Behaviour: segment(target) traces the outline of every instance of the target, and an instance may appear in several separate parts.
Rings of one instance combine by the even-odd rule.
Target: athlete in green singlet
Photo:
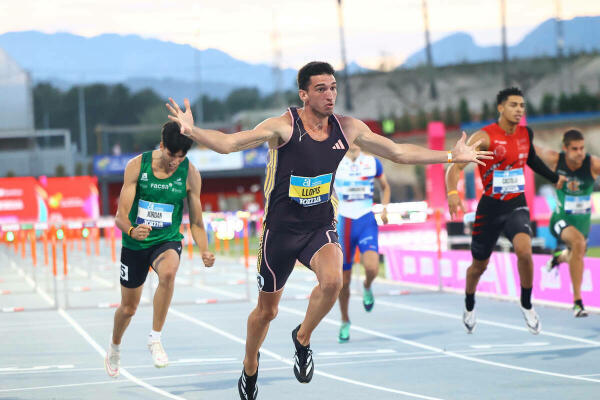
[[[566,177],[567,181],[561,188],[556,190],[557,198],[557,205],[551,217],[550,224],[550,231],[557,239],[559,246],[547,266],[549,270],[557,267],[561,262],[568,262],[572,281],[574,300],[573,312],[575,317],[586,317],[587,313],[582,302],[581,287],[583,276],[583,261],[587,245],[587,238],[590,230],[591,216],[591,197],[595,180],[600,174],[600,159],[585,153],[584,138],[580,131],[572,129],[564,133],[563,140],[563,151],[559,153],[551,150],[542,149],[538,152],[546,164],[558,174]],[[566,249],[561,249],[560,245],[566,245]]]
[[[139,304],[144,283],[150,267],[158,274],[159,282],[153,301],[153,318],[152,329],[148,339],[148,346],[156,368],[166,367],[169,361],[161,343],[161,333],[173,293],[175,276],[179,265],[183,237],[180,231],[184,198],[188,200],[191,234],[199,248],[205,266],[209,267],[214,264],[215,256],[208,251],[207,237],[202,218],[202,209],[200,201],[201,179],[199,172],[187,159],[186,154],[192,144],[192,140],[179,134],[180,129],[176,122],[167,122],[162,129],[162,138],[159,149],[143,153],[129,161],[124,171],[124,181],[119,200],[115,223],[123,233],[120,273],[121,291],[121,302],[115,313],[112,339],[105,360],[105,369],[109,376],[115,378],[119,376],[120,344],[124,333]]]

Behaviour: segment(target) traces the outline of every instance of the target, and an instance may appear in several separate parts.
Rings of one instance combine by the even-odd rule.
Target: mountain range
[[[237,87],[257,87],[263,93],[273,92],[276,88],[273,68],[267,64],[253,64],[236,59],[217,49],[198,50],[190,46],[132,35],[105,34],[89,38],[66,33],[47,34],[35,31],[3,33],[0,37],[0,46],[24,69],[29,71],[35,82],[48,81],[61,88],[67,88],[75,84],[96,82],[111,83],[123,83],[135,92],[148,86],[162,96],[186,97],[195,98],[200,92],[221,99]],[[458,32],[432,43],[434,65],[447,65],[465,62],[480,62],[500,59],[500,46],[478,46],[469,34]],[[600,17],[578,17],[571,20],[563,21],[565,54],[600,50]],[[508,48],[509,58],[524,58],[556,54],[556,22],[550,19],[537,26],[517,44]],[[296,70],[283,68],[280,72],[281,89],[295,88]],[[402,67],[409,68],[425,63],[425,52],[423,48],[408,57]],[[347,68],[350,74],[369,71],[352,61]]]

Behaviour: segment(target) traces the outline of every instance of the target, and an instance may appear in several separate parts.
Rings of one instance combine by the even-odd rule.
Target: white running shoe
[[[105,357],[104,363],[105,369],[108,375],[113,378],[117,378],[119,376],[120,356],[120,351],[114,351],[109,344],[109,348]]]
[[[523,314],[528,329],[532,334],[537,335],[541,332],[542,327],[541,322],[538,315],[532,306],[530,310],[524,308],[521,306],[521,310]]]
[[[151,353],[154,365],[157,368],[165,368],[168,364],[168,358],[166,353],[160,341],[148,341],[148,347]]]
[[[468,334],[472,334],[474,329],[475,329],[476,323],[476,319],[475,312],[474,310],[470,311],[465,310],[463,313],[463,323],[466,329]]]

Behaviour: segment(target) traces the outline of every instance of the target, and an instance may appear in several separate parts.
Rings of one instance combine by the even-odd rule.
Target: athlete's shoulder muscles
[[[261,144],[267,142],[269,143],[270,147],[275,147],[282,143],[289,141],[292,133],[292,120],[288,112],[283,114],[283,115],[266,119],[260,123],[254,128],[252,130],[240,132],[239,139],[236,144],[236,149],[237,151],[256,147]]]
[[[124,181],[119,198],[116,218],[127,218],[132,206],[136,194],[137,182],[140,173],[141,165],[142,155],[138,155],[129,161],[126,166],[124,173]]]

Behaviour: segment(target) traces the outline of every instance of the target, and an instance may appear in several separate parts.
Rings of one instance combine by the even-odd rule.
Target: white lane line
[[[59,308],[58,312],[86,341],[100,354],[102,358],[106,357],[106,352],[84,329],[65,311]],[[173,399],[180,400],[184,399],[183,397],[177,396],[149,384],[134,376],[124,368],[120,368],[119,373],[134,383],[160,395]]]
[[[463,320],[461,315],[439,311],[436,311],[425,308],[394,303],[383,300],[378,300],[378,304],[386,305],[386,306],[405,310],[448,318],[458,320]],[[589,344],[596,346],[600,346],[600,341],[596,341],[564,334],[561,334],[542,330],[541,335]],[[476,323],[509,329],[528,332],[526,327],[492,321],[478,318]]]
[[[361,327],[353,324],[350,329],[374,336],[405,344],[411,346],[429,350],[436,353],[446,354],[453,357],[465,360],[492,366],[515,370],[556,377],[575,380],[579,380],[597,383],[600,383],[600,380],[552,372],[522,367],[510,364],[495,362],[462,354],[455,352],[449,351],[433,346],[428,345],[411,340],[401,338],[383,333],[370,329]],[[289,307],[280,305],[279,309],[283,311],[301,316],[305,315],[305,311],[300,311]],[[339,321],[335,321],[329,318],[325,318],[321,321],[336,326],[340,325]]]
[[[462,315],[439,311],[432,310],[427,308],[394,303],[385,300],[377,299],[377,303],[390,307],[395,308],[447,318],[458,320],[462,320]],[[543,335],[592,345],[596,346],[600,346],[600,341],[597,341],[543,330],[539,335]],[[523,326],[518,326],[510,324],[497,322],[478,318],[477,323],[519,331],[528,332],[527,328]],[[286,283],[286,287],[291,287],[305,291],[312,288],[303,285],[290,283]],[[351,298],[351,299],[357,302],[362,300],[355,297]]]
[[[470,345],[469,347],[476,349],[481,349],[502,348],[510,348],[527,347],[531,347],[548,346],[552,344],[548,342],[524,342],[526,343],[503,344],[484,344]]]
[[[429,400],[441,400],[441,399],[394,389],[370,384],[363,382],[342,377],[320,371],[315,370],[314,374],[320,375],[331,379],[355,385],[386,392],[398,394],[414,398]],[[169,311],[183,319],[203,327],[242,345],[245,346],[245,340],[189,315],[172,308]],[[263,347],[259,351],[292,367],[294,363],[288,359],[283,357],[278,354]]]
[[[10,262],[11,268],[15,270],[23,278],[24,278],[29,285],[36,290],[36,294],[37,293],[48,303],[52,306],[55,306],[55,301],[43,290],[37,285],[35,283],[29,276],[27,276],[23,270],[17,267],[16,263],[12,259]]]
[[[64,309],[60,308],[57,311],[59,315],[65,319],[103,358],[106,356],[106,352]],[[139,379],[131,374],[124,368],[120,368],[120,373],[125,377],[134,383],[156,393],[175,400],[185,400],[183,397],[177,396],[149,384]],[[38,288],[38,292],[48,303],[53,304],[52,300],[45,293],[42,289]],[[16,267],[13,262],[13,267]],[[33,282],[29,283],[33,285]]]

